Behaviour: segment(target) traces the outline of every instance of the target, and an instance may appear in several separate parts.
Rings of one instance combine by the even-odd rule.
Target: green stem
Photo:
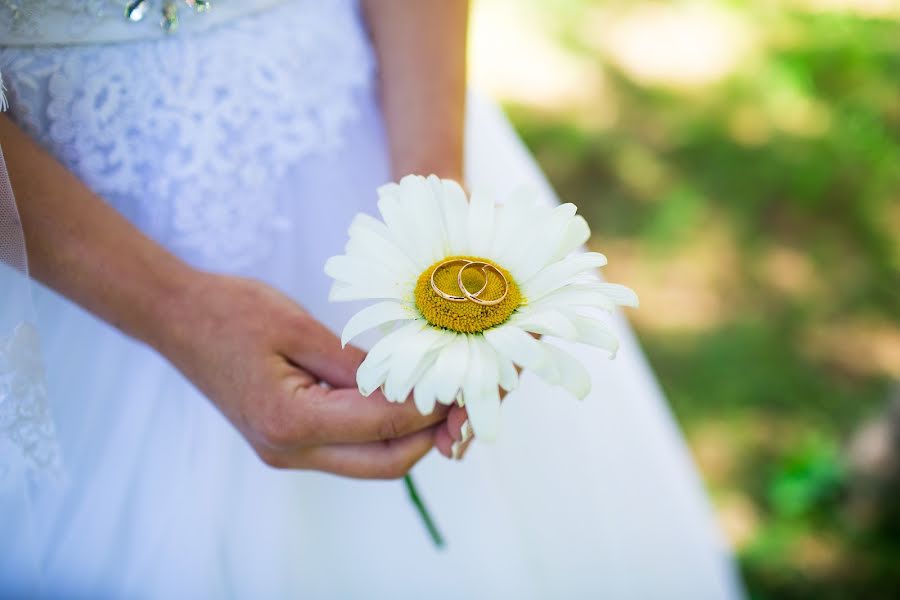
[[[411,475],[407,474],[404,478],[405,485],[412,501],[416,508],[436,547],[440,549],[445,546],[445,542],[437,528],[429,512],[425,506],[418,492]]]

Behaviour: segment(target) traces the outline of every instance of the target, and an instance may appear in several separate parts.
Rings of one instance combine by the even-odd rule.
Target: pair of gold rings
[[[453,302],[465,302],[470,301],[479,305],[488,306],[499,304],[505,299],[509,291],[509,284],[503,273],[496,267],[489,263],[481,261],[472,261],[465,259],[450,259],[437,265],[431,273],[431,287],[440,297]],[[461,295],[448,294],[439,288],[435,281],[435,274],[441,269],[455,264],[462,264],[458,273],[457,282]],[[469,292],[463,283],[463,274],[468,269],[480,266],[485,280],[483,286],[476,292]],[[488,270],[495,272],[503,284],[503,293],[499,298],[490,300],[481,299],[480,295],[487,290],[488,282]]]

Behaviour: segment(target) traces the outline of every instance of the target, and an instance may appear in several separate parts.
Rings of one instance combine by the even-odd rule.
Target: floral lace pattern
[[[0,337],[0,458],[0,471],[7,469],[17,459],[21,459],[25,467],[37,474],[60,473],[60,453],[55,431],[48,407],[42,356],[40,352],[38,334],[33,325],[24,321],[14,329],[9,337]],[[20,456],[12,457],[8,453],[15,453]],[[6,473],[0,472],[0,481]]]
[[[276,191],[293,164],[312,155],[328,155],[341,146],[344,128],[357,116],[357,96],[371,83],[373,67],[368,41],[353,0],[295,0],[196,35],[120,44],[30,48],[0,48],[0,69],[6,80],[11,115],[84,182],[160,242],[204,267],[238,269],[268,255],[278,235],[291,230]]]

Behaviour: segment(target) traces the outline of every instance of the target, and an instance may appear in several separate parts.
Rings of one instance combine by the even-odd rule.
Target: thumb
[[[356,372],[366,355],[361,349],[351,345],[341,348],[340,339],[319,321],[307,314],[301,326],[290,332],[287,356],[290,360],[319,379],[336,388],[356,388]]]

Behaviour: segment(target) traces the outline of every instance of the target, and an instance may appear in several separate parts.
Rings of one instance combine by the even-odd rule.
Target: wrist
[[[441,178],[454,180],[462,184],[464,176],[462,138],[448,142],[451,136],[442,136],[441,139],[446,141],[440,147],[432,150],[420,147],[411,149],[407,151],[397,151],[392,158],[392,174],[395,181],[399,181],[402,177],[412,174],[427,176],[433,174]]]
[[[147,301],[140,314],[133,332],[130,333],[166,356],[168,350],[181,344],[182,340],[189,336],[185,330],[188,325],[196,322],[198,315],[193,314],[200,307],[200,299],[205,296],[201,289],[208,289],[212,276],[176,260],[164,270],[154,274],[151,279],[147,294]]]

